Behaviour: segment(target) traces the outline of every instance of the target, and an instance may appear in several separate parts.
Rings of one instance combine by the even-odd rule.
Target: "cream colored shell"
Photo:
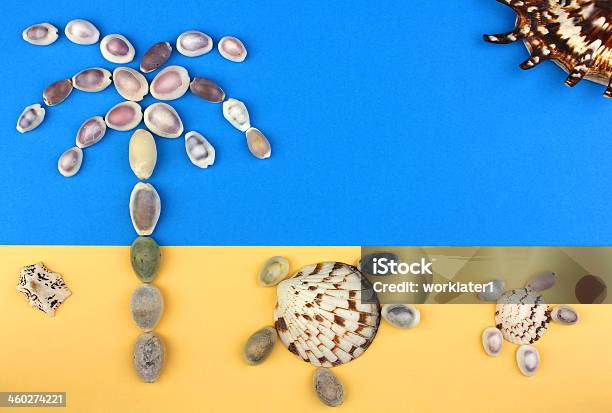
[[[143,129],[137,129],[131,137],[129,144],[129,161],[131,169],[138,178],[144,180],[150,178],[156,165],[157,157],[156,143],[151,133]]]

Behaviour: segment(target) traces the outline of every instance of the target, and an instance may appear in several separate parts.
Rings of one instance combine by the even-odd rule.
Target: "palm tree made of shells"
[[[84,121],[76,134],[76,145],[63,153],[58,160],[58,171],[67,178],[79,172],[83,159],[83,150],[97,143],[104,137],[107,127],[119,131],[134,130],[143,120],[147,129],[136,129],[129,142],[129,161],[131,169],[140,180],[146,180],[152,175],[157,159],[157,149],[152,133],[160,137],[179,138],[184,132],[182,120],[174,108],[167,103],[159,102],[150,105],[143,111],[139,103],[149,92],[156,100],[165,101],[179,99],[189,90],[200,98],[213,103],[222,103],[223,116],[233,126],[245,134],[248,148],[255,157],[262,159],[270,157],[271,147],[265,136],[257,129],[251,126],[248,112],[243,102],[232,98],[226,99],[225,91],[213,81],[202,77],[190,78],[188,70],[181,66],[169,66],[159,71],[150,84],[141,72],[150,73],[165,65],[174,50],[168,41],[155,43],[143,56],[138,70],[125,66],[118,66],[112,73],[101,67],[85,68],[70,78],[54,82],[45,89],[42,96],[45,106],[51,107],[61,103],[76,89],[87,92],[99,92],[113,84],[119,94],[126,100],[112,107],[104,116],[94,116]],[[159,377],[165,357],[163,340],[153,331],[163,312],[163,298],[159,289],[152,284],[158,273],[161,256],[159,246],[151,236],[159,219],[161,204],[159,194],[150,183],[138,182],[131,192],[129,208],[133,226],[138,235],[130,250],[132,268],[142,283],[133,293],[130,305],[134,321],[143,332],[135,342],[133,357],[135,371],[143,382],[155,382]],[[128,39],[118,34],[108,34],[100,40],[100,49],[103,57],[111,63],[124,65],[134,61],[135,49]],[[185,150],[191,162],[202,169],[214,164],[216,150],[201,133],[191,131],[185,134]],[[204,55],[213,49],[213,38],[199,31],[189,30],[177,37],[176,48],[184,56],[193,57]],[[69,21],[65,28],[65,36],[74,43],[82,45],[96,44],[100,39],[100,32],[91,22],[81,19]],[[50,45],[59,38],[58,29],[49,23],[39,23],[26,28],[22,34],[24,40],[36,46]],[[22,133],[32,131],[44,121],[45,107],[37,102],[26,107],[18,118],[16,129]],[[217,49],[223,57],[234,62],[243,62],[248,52],[242,42],[235,37],[225,36],[218,41]]]

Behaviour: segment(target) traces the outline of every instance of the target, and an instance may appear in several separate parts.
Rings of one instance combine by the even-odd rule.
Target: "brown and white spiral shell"
[[[283,281],[277,286],[277,302],[274,312],[275,327],[283,344],[293,353],[302,359],[316,366],[331,367],[350,362],[364,353],[375,337],[380,321],[380,305],[376,299],[373,303],[361,302],[363,288],[362,275],[355,267],[339,262],[324,262],[303,267],[290,278]]]

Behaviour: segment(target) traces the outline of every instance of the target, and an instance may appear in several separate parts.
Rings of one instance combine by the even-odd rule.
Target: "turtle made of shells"
[[[318,367],[332,367],[352,361],[364,353],[375,338],[381,320],[381,307],[374,293],[366,299],[364,292],[373,292],[369,287],[369,283],[357,268],[340,262],[324,262],[303,267],[291,277],[277,285],[277,301],[274,311],[274,325],[282,342],[288,350],[301,359]]]
[[[557,279],[557,275],[552,272],[543,272],[534,277],[524,288],[513,289],[499,294],[496,302],[495,319],[495,327],[487,327],[482,334],[482,343],[485,351],[489,356],[499,356],[503,346],[503,340],[519,345],[516,355],[518,366],[522,373],[528,376],[533,375],[539,366],[539,354],[537,349],[531,345],[541,339],[552,321],[562,324],[575,324],[578,320],[578,313],[571,307],[564,305],[553,307],[546,304],[540,292],[553,287]],[[501,281],[498,285],[505,285]]]
[[[608,0],[496,0],[509,6],[517,13],[515,28],[509,32],[493,35],[484,35],[484,40],[491,43],[504,44],[522,40],[530,54],[529,58],[520,64],[520,68],[526,70],[534,67],[546,60],[552,60],[569,74],[564,84],[573,87],[584,78],[607,86],[603,96],[612,98],[612,2]]]
[[[281,277],[269,277],[269,271],[263,271],[259,278],[260,285],[269,286],[277,284],[277,301],[273,311],[274,326],[265,327],[251,335],[245,344],[244,355],[245,361],[250,365],[260,364],[269,356],[278,338],[288,350],[300,359],[319,368],[313,374],[313,388],[319,400],[329,406],[338,406],[344,402],[344,391],[342,383],[329,368],[347,363],[361,356],[370,346],[376,335],[382,314],[378,299],[369,282],[358,269],[353,266],[339,262],[323,262],[303,267],[289,278],[279,282]],[[264,264],[264,270],[271,264],[287,267],[287,260],[281,257],[275,257]],[[276,268],[281,276],[288,273]]]

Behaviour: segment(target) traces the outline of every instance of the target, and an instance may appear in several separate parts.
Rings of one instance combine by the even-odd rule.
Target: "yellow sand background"
[[[86,412],[321,412],[330,410],[319,403],[310,387],[314,368],[293,356],[279,343],[270,358],[261,366],[247,367],[241,357],[242,347],[249,334],[271,322],[276,290],[258,287],[255,280],[260,265],[271,255],[286,255],[294,271],[302,265],[329,259],[355,263],[361,251],[356,247],[163,247],[162,268],[156,283],[164,294],[167,309],[157,330],[167,345],[167,362],[159,382],[145,385],[137,379],[131,364],[132,345],[139,331],[130,318],[129,297],[139,282],[130,269],[128,247],[0,247],[0,391],[67,391],[68,408],[63,411]],[[612,305],[577,306],[583,320],[576,326],[553,325],[537,346],[541,353],[542,367],[533,378],[524,378],[517,369],[514,357],[516,346],[506,343],[500,358],[486,357],[479,342],[482,329],[493,323],[494,305],[423,305],[421,326],[404,332],[383,323],[372,346],[360,359],[334,369],[345,385],[346,403],[333,411],[344,412],[612,412]],[[60,308],[54,319],[28,305],[24,296],[15,290],[21,266],[43,260],[51,270],[62,273],[73,294]]]

